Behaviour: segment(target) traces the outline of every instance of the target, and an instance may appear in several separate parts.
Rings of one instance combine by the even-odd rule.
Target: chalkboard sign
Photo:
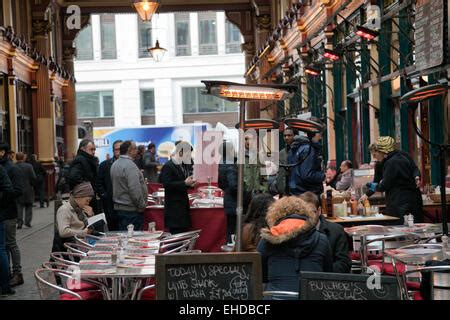
[[[396,277],[374,275],[354,274],[327,273],[311,272],[300,272],[300,300],[400,300],[400,291]]]
[[[211,254],[203,253],[196,254],[156,255],[156,287],[158,300],[254,300],[262,298],[262,287],[261,258],[259,253],[223,253]]]
[[[420,71],[426,69],[441,65],[444,61],[444,13],[446,17],[446,12],[444,12],[444,0],[419,0],[416,2],[415,25],[415,61],[416,71]]]

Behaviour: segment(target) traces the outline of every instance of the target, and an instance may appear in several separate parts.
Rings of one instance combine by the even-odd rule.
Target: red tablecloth
[[[155,192],[159,190],[157,189],[163,188],[163,185],[159,183],[149,183],[147,184],[148,190],[148,192],[150,195]],[[189,194],[198,192],[198,188],[204,187],[208,185],[207,183],[199,183],[195,189],[191,188],[187,189]],[[217,183],[213,183],[210,185],[217,187]]]
[[[203,250],[201,252],[221,252],[221,246],[226,243],[226,217],[224,212],[224,208],[191,208],[190,210],[192,226],[191,230],[202,230],[199,238],[196,243],[195,249]],[[144,215],[144,230],[148,230],[148,223],[152,221],[156,223],[156,230],[166,230],[164,224],[164,208],[146,208]]]

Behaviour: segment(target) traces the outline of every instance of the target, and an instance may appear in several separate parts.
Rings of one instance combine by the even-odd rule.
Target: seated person
[[[73,236],[80,235],[92,234],[93,230],[87,227],[87,218],[93,215],[93,209],[88,205],[94,195],[94,190],[89,182],[82,182],[74,187],[70,195],[69,200],[64,202],[58,210],[56,217],[56,235],[55,233],[54,247],[52,251],[65,251],[63,244],[66,242],[74,242]]]
[[[271,195],[266,193],[262,193],[254,196],[250,203],[248,211],[244,219],[244,223],[242,231],[242,251],[247,252],[256,252],[256,248],[260,239],[260,230],[264,227],[266,227],[266,215],[268,208],[275,200]]]
[[[352,183],[353,173],[353,166],[350,160],[345,160],[341,163],[340,168],[340,173],[338,176],[336,183],[336,187],[335,189],[339,191],[344,191],[351,187]]]
[[[348,237],[342,226],[336,223],[327,221],[322,214],[319,200],[315,194],[311,192],[307,192],[299,196],[300,198],[309,204],[312,205],[319,219],[316,227],[319,231],[327,236],[331,248],[331,252],[333,268],[333,272],[338,273],[350,273],[351,267],[351,259],[349,255]]]
[[[338,174],[336,168],[332,166],[331,166],[326,169],[326,185],[331,187],[334,189],[336,189],[336,184],[338,176]]]
[[[298,197],[291,196],[282,198],[271,205],[267,213],[266,220],[268,227],[261,230],[261,239],[256,250],[261,253],[262,263],[263,282],[267,284],[264,290],[271,291],[282,291],[299,292],[299,271],[332,272],[331,250],[327,237],[315,229],[318,220],[318,216],[311,206]]]

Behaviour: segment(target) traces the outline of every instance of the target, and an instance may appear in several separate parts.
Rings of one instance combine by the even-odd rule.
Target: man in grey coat
[[[124,141],[120,147],[120,155],[119,159],[115,161],[111,167],[110,175],[113,187],[113,200],[118,219],[118,227],[119,231],[126,231],[129,224],[133,224],[136,230],[142,230],[144,218],[143,213],[147,204],[148,190],[142,173],[136,165],[134,161],[137,153],[137,148],[135,142],[131,141]]]
[[[34,196],[33,187],[37,182],[37,178],[33,168],[31,164],[25,162],[26,158],[25,154],[21,152],[16,153],[16,158],[17,162],[16,165],[21,172],[24,179],[22,182],[23,184],[23,195],[16,200],[17,204],[18,213],[17,222],[17,228],[21,229],[23,224],[28,227],[31,227],[32,215],[32,209],[34,200]],[[25,219],[23,213],[25,208]]]

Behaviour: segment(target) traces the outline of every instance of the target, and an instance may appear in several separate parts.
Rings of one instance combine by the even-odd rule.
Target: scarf
[[[87,218],[83,211],[81,207],[80,208],[73,197],[70,197],[69,200],[70,205],[71,205],[75,212],[79,220],[83,222],[86,228],[88,222]]]

